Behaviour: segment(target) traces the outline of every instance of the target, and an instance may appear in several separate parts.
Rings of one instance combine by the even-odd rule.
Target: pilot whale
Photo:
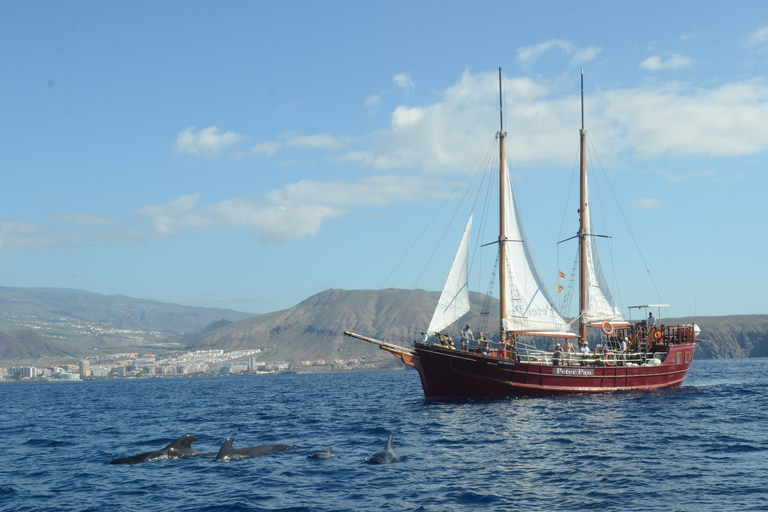
[[[181,458],[195,456],[201,453],[190,446],[192,443],[198,440],[194,435],[186,435],[177,439],[160,450],[140,454],[128,457],[118,458],[110,461],[110,464],[133,464],[145,462],[161,458]]]
[[[256,446],[241,448],[234,448],[233,445],[234,438],[228,438],[221,447],[216,457],[217,460],[224,460],[239,459],[277,453],[295,448],[294,446],[285,444],[277,444]]]
[[[315,453],[309,456],[310,458],[319,459],[328,459],[333,458],[332,453],[331,455],[332,450],[332,446],[329,446],[326,450],[325,452],[321,452]]]
[[[393,441],[393,437],[394,436],[390,435],[383,450],[377,452],[372,455],[364,461],[371,464],[380,464],[396,462],[399,460],[399,457],[392,447]]]

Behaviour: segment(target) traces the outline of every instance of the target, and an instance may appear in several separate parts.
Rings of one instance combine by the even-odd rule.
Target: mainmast
[[[500,66],[499,71],[500,113],[500,130],[498,134],[499,138],[500,156],[500,183],[499,187],[500,195],[499,203],[500,221],[499,244],[499,275],[500,297],[500,337],[504,332],[504,319],[506,315],[506,277],[507,273],[506,266],[506,224],[505,219],[506,215],[505,208],[506,203],[505,199],[506,185],[507,179],[506,175],[505,154],[505,138],[506,134],[503,129],[502,77],[502,70]]]
[[[587,198],[586,194],[587,188],[586,163],[586,131],[584,127],[584,74],[582,68],[581,79],[581,113],[580,146],[580,223],[579,234],[580,270],[579,281],[580,285],[579,292],[580,326],[580,339],[587,342],[587,320],[586,316],[587,302],[587,249],[586,238],[588,235],[586,210],[587,206]]]

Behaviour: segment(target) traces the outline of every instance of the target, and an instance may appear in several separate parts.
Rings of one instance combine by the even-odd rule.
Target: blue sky
[[[578,140],[580,68],[585,68],[586,126],[599,162],[595,171],[611,183],[601,194],[609,204],[615,193],[623,209],[606,217],[614,229],[630,224],[632,235],[614,237],[601,255],[611,265],[622,306],[665,301],[672,316],[767,313],[765,266],[768,121],[768,11],[761,2],[496,2],[125,2],[28,2],[0,2],[0,206],[0,286],[62,287],[261,313],[287,308],[324,289],[440,288],[441,282],[417,282],[422,262],[395,266],[461,177],[472,165],[498,129],[498,67],[504,70],[505,114],[521,213],[541,271],[553,294],[558,270],[570,271],[571,255],[558,255],[556,243],[576,232],[575,208],[566,207]]]

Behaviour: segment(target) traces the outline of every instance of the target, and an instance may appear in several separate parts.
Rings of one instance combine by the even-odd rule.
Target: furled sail
[[[472,221],[472,215],[470,215],[456,255],[452,264],[450,271],[428,329],[428,333],[436,333],[441,331],[470,311],[470,304],[468,282],[469,243]]]
[[[585,322],[607,321],[612,322],[625,322],[624,318],[613,299],[602,270],[595,239],[588,191],[588,187],[586,192],[587,202],[587,207],[585,208],[586,222],[588,233],[584,240],[586,247],[586,273],[587,307],[583,313]]]
[[[576,336],[571,331],[570,325],[565,321],[557,310],[546,288],[533,258],[520,217],[515,197],[508,178],[506,183],[505,204],[506,232],[507,240],[505,244],[505,275],[500,277],[506,280],[506,304],[503,322],[504,329],[508,331],[546,335]]]

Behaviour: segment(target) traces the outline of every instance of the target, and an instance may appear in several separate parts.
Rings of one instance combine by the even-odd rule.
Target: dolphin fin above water
[[[384,449],[371,455],[365,462],[372,464],[380,464],[396,462],[399,460],[399,457],[393,448],[393,437],[394,436],[390,435],[387,441]]]
[[[241,448],[234,448],[233,445],[234,438],[228,438],[221,447],[216,457],[217,460],[226,460],[246,458],[270,454],[277,453],[295,448],[293,445],[280,444],[264,445]]]
[[[175,440],[162,449],[156,451],[144,453],[128,457],[118,458],[110,461],[110,464],[133,464],[140,463],[162,458],[181,458],[195,456],[201,453],[193,448],[191,444],[199,439],[192,435],[185,435]]]

